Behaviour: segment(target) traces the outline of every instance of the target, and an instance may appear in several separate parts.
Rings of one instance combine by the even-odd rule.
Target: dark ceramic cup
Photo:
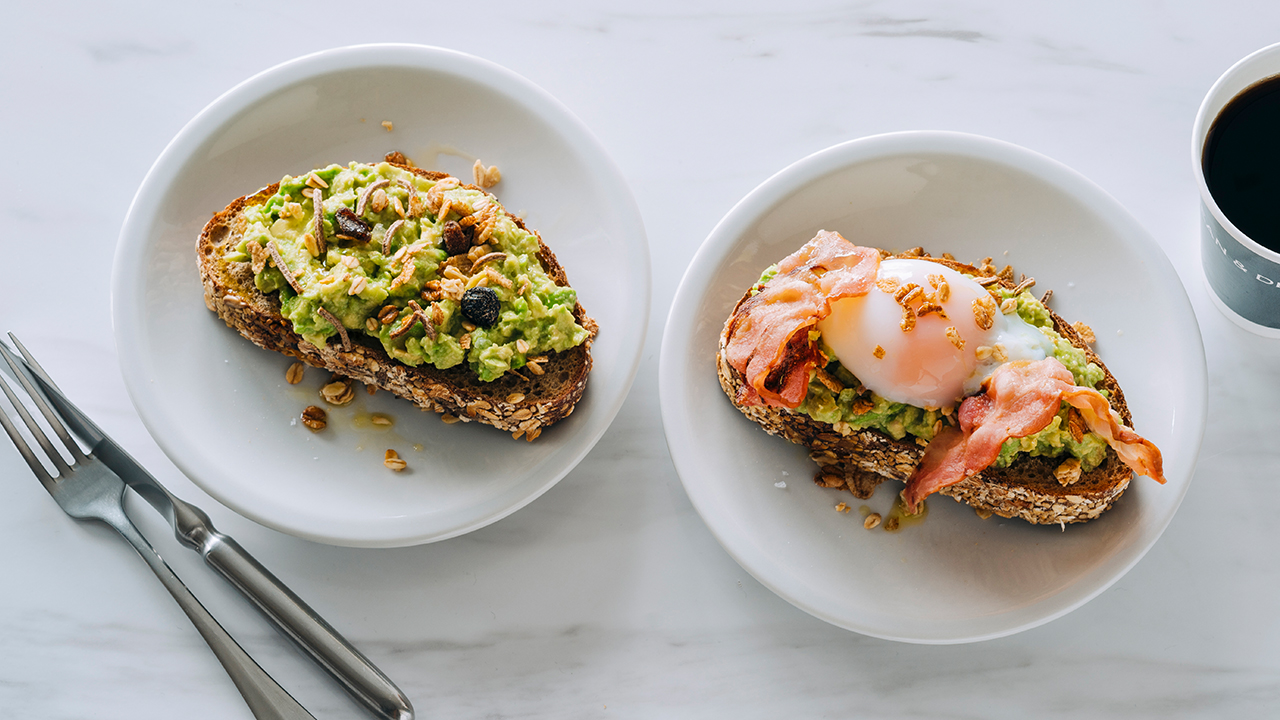
[[[1202,267],[1212,300],[1227,317],[1241,327],[1263,336],[1280,338],[1280,253],[1265,247],[1249,237],[1228,219],[1211,193],[1206,182],[1203,156],[1207,137],[1215,119],[1236,96],[1260,82],[1280,75],[1280,43],[1262,49],[1242,59],[1223,74],[1208,92],[1196,116],[1193,132],[1193,166],[1200,197],[1200,227]]]

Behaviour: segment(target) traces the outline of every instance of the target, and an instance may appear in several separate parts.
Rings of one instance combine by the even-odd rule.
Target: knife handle
[[[182,507],[175,506],[175,514],[182,517],[184,527],[180,537],[200,553],[207,563],[232,584],[287,636],[342,685],[349,694],[376,714],[388,720],[413,720],[413,708],[407,697],[379,670],[313,610],[231,538],[216,531],[202,510],[178,500]]]

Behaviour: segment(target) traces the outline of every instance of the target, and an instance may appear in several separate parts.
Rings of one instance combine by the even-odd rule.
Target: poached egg
[[[974,280],[943,265],[926,260],[894,258],[880,262],[875,286],[865,295],[832,301],[830,314],[816,325],[826,344],[840,362],[870,390],[889,400],[925,408],[947,408],[976,392],[995,369],[1006,361],[1041,360],[1053,353],[1053,342],[1042,332],[1013,313],[1005,316],[989,292]]]

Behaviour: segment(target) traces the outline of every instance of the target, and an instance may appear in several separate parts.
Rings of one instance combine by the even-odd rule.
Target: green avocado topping
[[[806,396],[796,411],[843,430],[845,425],[854,430],[876,429],[898,440],[911,436],[927,442],[933,439],[939,421],[946,422],[940,409],[927,409],[888,400],[869,390],[863,390],[860,381],[833,358],[823,370],[845,388],[837,393],[820,381],[816,371],[811,375]],[[1082,471],[1095,469],[1105,458],[1107,444],[1104,439],[1091,432],[1085,432],[1081,442],[1076,442],[1066,426],[1067,405],[1063,404],[1054,420],[1041,431],[1024,438],[1011,438],[1005,442],[995,463],[996,467],[1007,467],[1021,454],[1056,457],[1068,454],[1081,460]],[[1106,376],[1101,368],[1088,360],[1086,354],[1055,331],[1048,309],[1028,291],[1023,291],[1015,296],[1009,289],[999,288],[1001,299],[1015,298],[1017,315],[1024,321],[1037,328],[1052,341],[1055,356],[1073,375],[1077,385],[1093,388]],[[777,274],[775,264],[764,271],[752,294]],[[827,350],[826,355],[834,358],[834,354]]]
[[[363,333],[377,339],[390,357],[412,367],[428,363],[443,370],[466,362],[482,381],[491,381],[548,353],[568,350],[584,342],[589,334],[574,318],[576,291],[554,283],[538,260],[539,238],[521,227],[488,192],[461,186],[455,179],[431,180],[385,162],[375,165],[352,163],[346,167],[333,165],[306,175],[282,178],[277,192],[264,203],[245,208],[243,239],[224,259],[233,262],[254,261],[256,287],[264,293],[279,292],[282,313],[305,340],[320,347],[340,331],[329,318],[336,319],[348,333]],[[496,321],[486,327],[478,327],[462,313],[465,290],[486,285],[500,301]],[[323,253],[316,237],[313,192],[322,192]],[[267,258],[272,246],[291,272],[292,282]],[[445,232],[452,233],[454,251],[462,231],[467,252],[451,255]]]

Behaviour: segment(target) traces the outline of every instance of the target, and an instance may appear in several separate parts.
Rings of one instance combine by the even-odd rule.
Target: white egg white
[[[974,301],[991,295],[970,278],[937,263],[913,259],[891,259],[881,262],[875,287],[864,296],[833,301],[830,315],[817,324],[824,342],[843,366],[872,391],[889,400],[926,408],[949,407],[979,390],[982,382],[1003,362],[1018,360],[1040,360],[1051,354],[1054,346],[1047,336],[1015,315],[995,312],[990,329],[981,329],[975,316]],[[918,317],[908,331],[903,326],[904,308],[889,290],[915,284],[944,311]],[[978,348],[991,348],[991,353],[979,361]],[[939,292],[942,278],[947,288]]]

